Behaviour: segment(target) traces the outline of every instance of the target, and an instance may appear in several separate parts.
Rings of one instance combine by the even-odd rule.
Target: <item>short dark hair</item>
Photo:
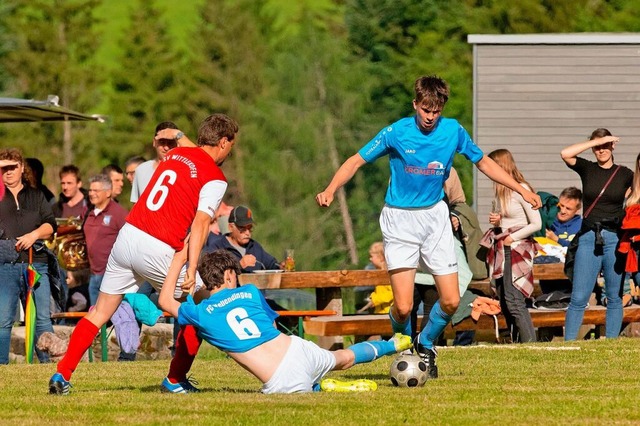
[[[106,175],[109,176],[111,172],[116,172],[123,175],[123,171],[118,165],[114,164],[110,164],[102,168],[101,173]]]
[[[160,130],[168,129],[166,128],[173,129],[178,129],[177,125],[174,123],[170,121],[166,121],[158,124],[155,129],[155,133],[153,134],[157,134]]]
[[[599,128],[595,130],[594,130],[591,135],[589,139],[589,140],[593,140],[599,138],[601,138],[607,136],[612,136],[611,132],[608,129],[604,128]]]
[[[235,256],[230,252],[224,249],[219,249],[212,252],[203,254],[200,258],[197,269],[207,289],[210,290],[220,287],[224,284],[224,272],[228,270],[235,271],[238,276],[241,272],[241,267],[239,262]]]
[[[572,199],[580,201],[582,200],[582,191],[576,187],[568,187],[564,189],[563,189],[559,196],[559,198],[565,198]]]
[[[238,125],[235,120],[232,119],[226,115],[218,113],[208,116],[200,125],[198,133],[197,144],[200,146],[206,145],[211,146],[217,146],[220,140],[225,137],[230,141],[233,141],[239,129]]]
[[[416,80],[414,88],[415,92],[415,101],[418,106],[423,104],[429,107],[443,108],[448,100],[450,92],[447,83],[441,78],[435,75],[428,76],[422,76]]]
[[[73,174],[76,178],[79,183],[82,179],[81,178],[80,171],[78,167],[72,164],[67,164],[69,165],[64,165],[61,169],[59,173],[59,177],[61,178],[65,175],[69,174]]]
[[[142,156],[138,156],[140,155],[129,158],[125,163],[125,168],[132,164],[140,164],[145,162],[147,160]]]

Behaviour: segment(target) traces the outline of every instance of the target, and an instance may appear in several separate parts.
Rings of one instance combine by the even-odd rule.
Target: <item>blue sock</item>
[[[396,320],[393,316],[393,315],[390,309],[389,314],[389,316],[394,334],[396,333],[400,333],[406,335],[411,336],[411,322],[409,318],[405,323],[401,323]]]
[[[429,320],[425,327],[420,334],[419,341],[425,348],[432,349],[436,340],[444,330],[451,319],[451,315],[446,314],[442,309],[438,300],[432,308],[429,316]]]
[[[355,353],[355,364],[370,362],[380,357],[396,353],[395,344],[391,341],[379,340],[381,341],[368,341],[355,344],[349,347],[348,349]]]

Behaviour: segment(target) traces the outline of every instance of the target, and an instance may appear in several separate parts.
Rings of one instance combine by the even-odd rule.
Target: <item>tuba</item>
[[[56,232],[50,240],[46,241],[47,246],[57,257],[60,264],[64,269],[72,271],[89,268],[89,264],[85,237],[82,228],[82,224],[79,218],[69,217],[71,218],[56,218],[58,227]]]

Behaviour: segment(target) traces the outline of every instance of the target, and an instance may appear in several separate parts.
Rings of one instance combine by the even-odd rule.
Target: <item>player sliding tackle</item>
[[[411,335],[410,315],[412,308],[416,268],[421,265],[434,276],[439,298],[429,314],[429,321],[414,343],[417,352],[427,364],[430,378],[438,377],[434,342],[447,325],[458,306],[460,298],[457,273],[457,261],[448,209],[444,200],[443,185],[449,174],[455,153],[461,154],[474,163],[478,169],[493,181],[504,185],[518,193],[537,210],[541,205],[540,197],[524,188],[491,159],[483,154],[460,124],[454,119],[440,117],[449,96],[449,89],[445,81],[436,76],[427,76],[416,79],[413,106],[416,116],[404,118],[384,128],[368,143],[342,164],[325,190],[316,195],[316,202],[323,207],[331,206],[336,191],[347,183],[364,164],[373,162],[383,156],[389,156],[391,176],[380,218],[380,224],[383,236],[385,255],[395,302],[389,313],[393,331]]]
[[[376,390],[376,382],[364,379],[346,382],[329,379],[321,380],[329,371],[347,369],[356,364],[372,361],[382,356],[405,350],[411,347],[411,340],[409,336],[398,334],[388,341],[372,341],[355,344],[347,349],[329,351],[296,336],[287,336],[275,328],[274,320],[279,315],[270,308],[259,290],[252,284],[237,287],[237,276],[242,271],[238,262],[228,251],[220,250],[202,255],[197,270],[210,296],[197,304],[190,295],[183,304],[174,299],[174,291],[181,270],[187,259],[186,248],[175,254],[159,296],[159,306],[176,318],[181,326],[193,325],[207,342],[223,351],[263,383],[262,393],[282,393],[309,392],[313,390],[334,391],[361,391]]]

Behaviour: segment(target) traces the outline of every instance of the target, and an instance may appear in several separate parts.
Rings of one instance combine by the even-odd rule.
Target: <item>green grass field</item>
[[[406,389],[393,387],[388,379],[390,357],[343,372],[333,372],[329,377],[368,378],[378,381],[379,390],[367,393],[321,393],[267,396],[258,393],[259,382],[213,348],[204,348],[191,370],[203,392],[199,394],[169,395],[160,393],[159,385],[168,368],[168,361],[81,364],[72,381],[74,385],[68,397],[47,395],[47,382],[54,369],[53,365],[0,365],[0,424],[133,424],[290,425],[506,424],[640,424],[639,394],[640,384],[635,368],[640,352],[640,339],[621,338],[617,340],[588,341],[570,344],[498,345],[441,349],[439,358],[440,378],[427,383],[423,388]]]

